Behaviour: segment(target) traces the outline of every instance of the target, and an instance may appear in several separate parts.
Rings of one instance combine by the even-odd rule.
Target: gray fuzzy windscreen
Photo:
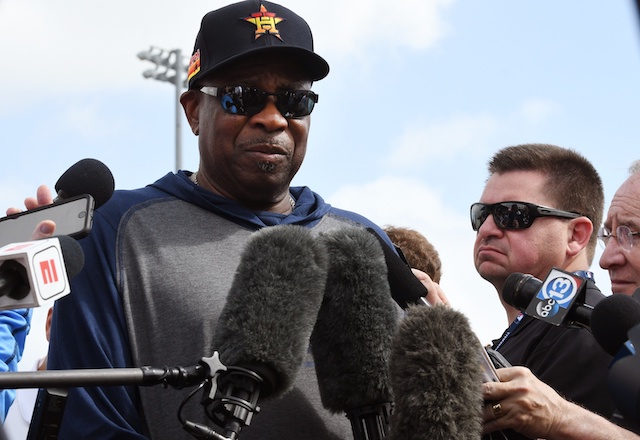
[[[273,376],[270,393],[261,393],[262,398],[278,398],[290,390],[307,350],[310,336],[321,304],[327,274],[326,270],[327,260],[324,247],[312,237],[309,230],[301,226],[282,225],[264,228],[252,235],[244,250],[225,305],[217,325],[213,342],[223,364],[267,371],[266,376]]]
[[[462,313],[444,306],[429,307],[423,306],[411,306],[401,323],[395,337],[389,368],[391,384],[395,405],[391,418],[390,440],[452,440],[477,440],[481,438],[482,426],[482,372],[479,362],[479,352],[482,348],[467,319]]]
[[[384,254],[376,238],[364,229],[352,227],[340,229],[319,235],[326,245],[329,261],[328,275],[323,303],[311,339],[311,345],[323,406],[336,413],[368,405],[391,401],[388,380],[388,363],[393,335],[398,322],[398,309],[391,297]]]

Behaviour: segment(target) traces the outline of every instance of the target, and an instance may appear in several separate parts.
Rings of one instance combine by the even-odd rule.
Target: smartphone
[[[480,362],[483,379],[483,382],[500,382],[496,372],[495,367],[490,357],[487,352],[482,345],[479,345],[480,349]]]
[[[94,198],[90,194],[86,194],[57,201],[52,204],[0,218],[0,247],[7,244],[32,240],[33,231],[42,220],[51,220],[55,222],[56,226],[54,235],[67,235],[77,239],[84,237],[90,232],[93,220],[93,212],[95,204]]]

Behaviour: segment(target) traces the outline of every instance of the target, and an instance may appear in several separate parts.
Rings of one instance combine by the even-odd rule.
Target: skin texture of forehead
[[[506,201],[519,201],[538,204],[546,206],[553,205],[553,200],[544,190],[547,180],[543,173],[537,171],[527,170],[515,170],[507,172],[492,174],[487,181],[480,201],[487,203],[496,203]]]
[[[607,215],[606,223],[610,227],[615,225],[610,224],[614,217],[618,223],[634,226],[640,226],[640,174],[634,174],[629,177],[618,189],[612,199]]]

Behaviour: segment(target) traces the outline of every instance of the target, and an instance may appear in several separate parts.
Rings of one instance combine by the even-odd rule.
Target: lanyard
[[[572,273],[588,280],[594,281],[594,276],[593,272],[589,271],[579,270]]]
[[[494,348],[494,350],[498,351],[499,349],[508,338],[516,329],[522,320],[524,316],[524,315],[521,311],[512,323],[504,333],[501,339],[498,343]]]

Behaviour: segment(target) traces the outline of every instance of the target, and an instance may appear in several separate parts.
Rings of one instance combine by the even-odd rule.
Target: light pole
[[[182,58],[182,54],[180,49],[176,49],[169,51],[159,48],[151,46],[149,50],[139,52],[137,55],[139,59],[154,62],[155,68],[145,70],[142,75],[146,78],[152,78],[161,81],[172,83],[175,87],[175,165],[176,171],[182,168],[181,158],[182,158],[181,126],[182,114],[181,116],[180,96],[186,83],[186,72],[188,67]]]

